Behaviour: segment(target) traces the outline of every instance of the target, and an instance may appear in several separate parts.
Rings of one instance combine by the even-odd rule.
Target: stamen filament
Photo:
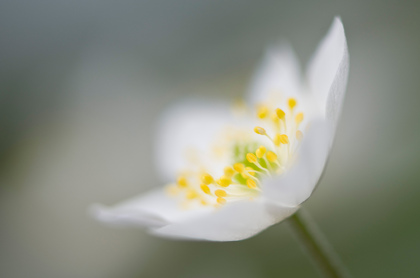
[[[272,172],[273,170],[273,169],[270,164],[266,157],[263,158],[266,164],[269,171]]]
[[[267,175],[271,177],[271,175],[269,171],[265,168],[258,162],[253,163],[258,167],[263,170],[267,173]]]

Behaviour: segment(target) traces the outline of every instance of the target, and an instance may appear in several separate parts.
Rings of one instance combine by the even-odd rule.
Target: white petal
[[[288,207],[269,204],[261,198],[252,201],[246,200],[227,204],[211,213],[192,219],[189,221],[177,223],[160,228],[152,230],[152,233],[160,236],[173,238],[202,240],[219,241],[234,241],[248,238],[260,232],[266,228],[285,219],[294,213],[299,207]]]
[[[287,43],[283,43],[268,50],[262,63],[257,71],[251,84],[248,100],[250,104],[257,104],[264,101],[264,102],[271,101],[278,103],[283,98],[297,95],[301,93],[300,80],[301,73],[298,60],[291,46]]]
[[[232,119],[229,107],[226,103],[207,100],[208,101],[188,100],[175,105],[168,110],[164,115],[158,126],[158,130],[156,146],[156,167],[160,172],[161,175],[169,181],[173,181],[180,170],[188,169],[191,163],[206,163],[206,161],[194,161],[204,158],[208,160],[208,154],[212,142],[222,129],[227,126]]]
[[[340,112],[347,82],[349,67],[349,59],[346,39],[343,26],[340,18],[335,18],[326,36],[321,42],[312,59],[309,65],[307,74],[310,90],[313,95],[313,99],[319,103],[324,114],[331,122],[335,125]]]
[[[150,227],[159,227],[163,226],[167,224],[165,220],[155,215],[146,212],[135,210],[128,210],[130,209],[122,210],[113,208],[109,208],[99,204],[95,204],[90,207],[89,211],[92,217],[101,222],[112,225],[117,226],[127,226]]]
[[[154,190],[137,197],[111,207],[107,207],[100,205],[93,205],[90,210],[92,216],[102,222],[109,224],[121,226],[137,226],[153,228],[161,227],[173,222],[182,221],[211,211],[207,208],[191,210],[187,210],[181,209],[177,199],[169,196],[162,188],[158,190]]]
[[[271,179],[263,180],[263,193],[266,198],[278,203],[291,206],[297,206],[309,198],[316,186],[323,172],[329,153],[331,145],[332,137],[331,127],[325,119],[321,119],[312,121],[308,130],[305,135],[300,148],[295,155],[295,160],[288,170],[282,175]]]

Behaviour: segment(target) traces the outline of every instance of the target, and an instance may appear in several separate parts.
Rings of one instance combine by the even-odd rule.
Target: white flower
[[[157,165],[164,177],[175,182],[164,187],[110,208],[97,205],[91,208],[93,215],[99,220],[110,224],[131,225],[145,227],[153,234],[166,237],[220,241],[230,241],[248,238],[293,214],[312,193],[320,178],[330,151],[346,87],[349,65],[346,40],[341,20],[336,17],[327,35],[321,42],[310,63],[304,80],[301,80],[300,69],[292,49],[287,44],[271,49],[267,54],[253,82],[247,99],[249,107],[256,107],[250,118],[246,107],[238,108],[243,116],[231,115],[229,107],[220,103],[190,101],[174,107],[165,115],[157,142]]]

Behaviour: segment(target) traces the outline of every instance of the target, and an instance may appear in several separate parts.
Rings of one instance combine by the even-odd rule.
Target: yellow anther
[[[212,176],[206,173],[207,174],[203,174],[201,177],[201,179],[203,183],[209,185],[207,184],[211,184],[214,180]]]
[[[184,176],[180,176],[177,180],[177,184],[181,187],[186,187],[188,186],[188,182],[186,178]]]
[[[229,177],[223,176],[219,179],[218,184],[223,187],[228,187],[232,182],[232,181]]]
[[[304,118],[304,114],[301,112],[297,114],[295,118],[295,120],[296,124],[300,124],[303,120]]]
[[[251,179],[247,179],[246,182],[247,186],[252,189],[256,188],[256,186],[257,186],[255,181]]]
[[[227,195],[226,191],[221,189],[219,189],[215,191],[215,195],[218,197],[226,197]]]
[[[246,159],[251,163],[255,163],[257,162],[257,158],[253,153],[249,153],[246,155]]]
[[[285,134],[281,134],[279,138],[280,138],[279,141],[280,139],[280,143],[284,144],[288,144],[289,142],[288,136]]]
[[[275,162],[277,160],[277,156],[274,152],[270,151],[268,151],[266,155],[266,156],[268,160],[268,161],[273,162]]]
[[[209,204],[204,200],[202,200],[204,199],[200,200],[201,205],[205,206]]]
[[[189,199],[193,199],[197,197],[198,197],[198,195],[196,191],[194,190],[188,190],[187,195],[186,193],[186,198]]]
[[[218,197],[217,200],[218,204],[223,205],[227,202],[226,201],[224,198],[220,197]]]
[[[297,132],[296,130],[296,137],[298,141],[301,141],[303,139],[303,135],[302,131],[298,130]]]
[[[203,192],[207,194],[210,194],[211,193],[210,188],[205,184],[203,184],[200,186]]]
[[[244,164],[240,163],[235,163],[233,166],[234,170],[240,173],[242,173],[243,172],[245,168]]]
[[[256,155],[258,158],[262,158],[264,155],[266,151],[266,148],[264,146],[260,146],[256,151]]]
[[[257,114],[258,118],[263,119],[267,117],[269,112],[268,108],[265,106],[260,106],[257,111]]]
[[[276,110],[276,114],[279,119],[284,119],[286,114],[285,113],[282,109],[278,108]]]
[[[264,128],[260,127],[258,127],[258,126],[254,128],[254,132],[261,135],[266,135],[266,132]]]
[[[292,98],[289,98],[288,103],[289,108],[292,109],[296,106],[297,102],[296,99]]]
[[[272,120],[275,124],[279,124],[280,121],[276,113],[272,114],[271,118]]]
[[[224,174],[225,176],[230,178],[235,174],[235,170],[232,167],[228,166],[224,168]]]
[[[276,134],[274,137],[273,141],[276,146],[279,146],[281,143],[281,136],[280,134]]]
[[[255,172],[252,172],[255,170],[251,167],[246,167],[245,170],[246,170],[248,175],[250,175],[255,176]]]

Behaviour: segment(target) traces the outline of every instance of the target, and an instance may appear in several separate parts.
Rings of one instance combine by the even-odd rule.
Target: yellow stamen
[[[246,167],[245,170],[246,170],[248,175],[255,176],[255,172],[252,172],[255,170],[251,167]]]
[[[261,135],[266,135],[266,132],[264,128],[260,127],[258,127],[258,126],[254,128],[254,132]]]
[[[303,139],[303,135],[302,131],[298,130],[297,132],[296,130],[296,137],[298,141],[301,141]]]
[[[280,134],[276,134],[274,137],[273,141],[276,146],[279,146],[281,142],[281,136]]]
[[[275,162],[277,160],[277,156],[274,152],[270,151],[268,151],[266,155],[267,159],[271,162]]]
[[[237,172],[241,173],[243,172],[245,168],[244,164],[240,163],[235,163],[233,166],[233,167]]]
[[[285,113],[282,109],[278,108],[276,110],[276,114],[279,119],[284,119],[285,117]]]
[[[220,205],[224,205],[226,202],[226,200],[224,198],[220,197],[219,198],[218,196],[217,201]]]
[[[289,108],[292,109],[296,106],[297,102],[296,99],[292,98],[289,98],[288,103]]]
[[[275,112],[271,117],[271,118],[274,123],[274,124],[278,125],[280,121],[280,120]]]
[[[202,182],[207,185],[212,183],[214,180],[212,176],[206,173],[207,174],[203,174],[201,177]]]
[[[215,195],[218,197],[226,197],[227,195],[226,191],[221,189],[219,189],[215,191]]]
[[[255,181],[251,179],[247,179],[246,182],[247,186],[252,189],[256,188],[256,186],[257,186]]]
[[[269,112],[267,107],[265,106],[260,106],[258,109],[257,114],[258,118],[263,119],[267,117],[268,113]]]
[[[262,158],[264,155],[266,151],[266,148],[264,146],[260,146],[256,151],[256,155],[258,158]]]
[[[246,159],[251,163],[255,163],[257,162],[257,158],[253,153],[249,153],[246,155]]]
[[[181,187],[186,187],[188,186],[188,182],[186,178],[184,176],[180,176],[177,181],[177,184]]]
[[[288,136],[285,134],[283,134],[279,136],[280,140],[279,138],[280,142],[280,143],[284,144],[288,144],[289,142]]]
[[[253,176],[255,176],[255,172],[254,172],[255,170],[251,167],[246,167],[244,172],[241,173],[241,174],[243,178],[247,178]]]
[[[198,198],[198,195],[196,191],[194,190],[188,190],[187,195],[186,193],[186,198],[191,200],[192,199],[196,198],[197,196]]]
[[[203,184],[200,186],[203,192],[207,194],[210,194],[211,193],[210,189],[207,185]]]
[[[232,182],[233,181],[229,178],[225,176],[222,176],[219,180],[218,184],[223,187],[228,187]]]
[[[304,118],[304,114],[301,112],[297,114],[295,118],[295,121],[298,126],[301,122],[302,122]]]
[[[224,168],[224,174],[225,176],[230,178],[231,177],[235,174],[235,170],[232,167],[228,166]]]

